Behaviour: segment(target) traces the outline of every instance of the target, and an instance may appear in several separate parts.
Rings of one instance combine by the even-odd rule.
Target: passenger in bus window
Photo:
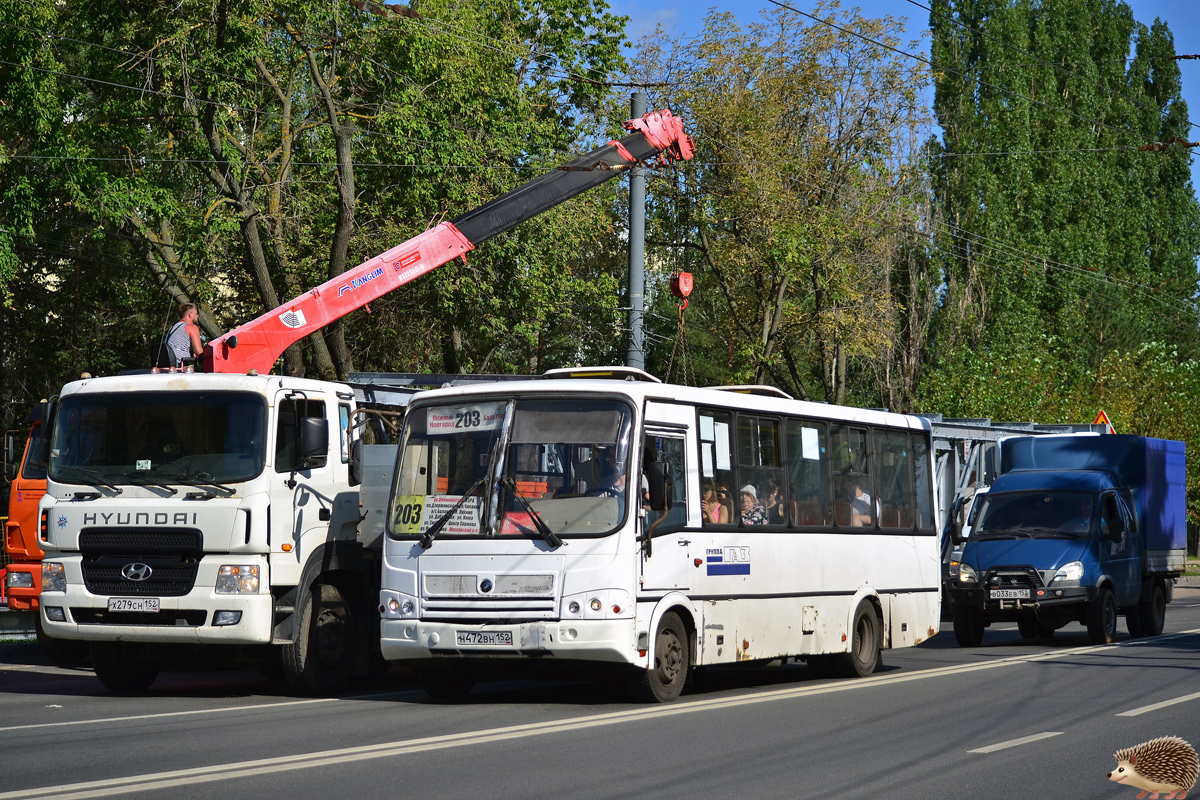
[[[784,524],[787,520],[787,516],[784,503],[784,493],[777,479],[769,478],[769,490],[766,503],[766,508],[770,524]]]
[[[871,496],[863,488],[864,480],[858,476],[850,476],[846,482],[848,488],[846,493],[848,497],[852,513],[851,526],[869,526],[873,524],[873,513],[878,511],[876,502],[874,510]]]
[[[702,511],[704,524],[728,524],[730,520],[730,510],[720,499],[714,481],[708,480],[702,494]],[[722,486],[722,490],[727,496],[728,492]]]
[[[766,510],[759,504],[756,489],[753,485],[747,484],[741,488],[740,493],[742,522],[747,525],[757,525],[766,524],[768,520]]]

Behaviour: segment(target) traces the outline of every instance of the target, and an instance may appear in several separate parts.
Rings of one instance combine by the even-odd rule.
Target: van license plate
[[[1027,599],[1031,596],[1029,589],[992,589],[990,592],[990,599]]]
[[[511,631],[456,631],[456,640],[458,645],[463,646],[513,646],[513,639]]]
[[[148,612],[157,613],[160,609],[159,598],[121,598],[113,597],[108,599],[108,611],[113,612]]]

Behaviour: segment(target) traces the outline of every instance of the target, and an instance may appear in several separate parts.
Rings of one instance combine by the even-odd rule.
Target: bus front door
[[[643,461],[663,461],[669,465],[672,478],[670,489],[670,508],[664,511],[651,510],[643,502],[639,524],[639,532],[642,538],[640,586],[641,590],[688,590],[692,569],[692,537],[686,529],[688,512],[687,489],[690,477],[687,472],[685,437],[677,432],[657,432],[648,430],[643,441]]]

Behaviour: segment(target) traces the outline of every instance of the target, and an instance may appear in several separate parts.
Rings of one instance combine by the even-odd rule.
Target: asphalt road
[[[675,705],[641,706],[629,703],[620,687],[604,681],[499,680],[480,684],[465,705],[433,703],[398,669],[377,685],[337,699],[295,699],[249,670],[165,672],[146,698],[116,698],[101,686],[87,667],[59,668],[42,661],[30,646],[0,645],[0,799],[122,797],[148,798],[481,798],[774,797],[970,798],[1125,798],[1138,792],[1107,781],[1115,750],[1168,734],[1200,745],[1200,589],[1178,590],[1163,637],[1130,641],[1124,633],[1115,645],[1091,646],[1081,625],[1067,626],[1048,643],[1024,643],[1012,624],[989,629],[981,648],[958,649],[949,630],[917,648],[885,652],[885,667],[867,680],[811,679],[803,665],[712,670]]]

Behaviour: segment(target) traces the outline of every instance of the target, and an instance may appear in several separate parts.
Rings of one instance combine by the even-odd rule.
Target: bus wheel
[[[55,664],[68,665],[78,664],[89,655],[89,645],[87,641],[51,638],[44,631],[39,610],[35,617],[35,624],[36,638],[42,653]]]
[[[334,585],[321,583],[305,592],[297,612],[296,630],[292,641],[285,645],[282,658],[285,677],[292,690],[305,695],[332,695],[340,691],[346,684],[352,667],[354,638],[353,621],[349,605],[339,590]]]
[[[866,677],[874,672],[880,661],[879,655],[881,649],[882,631],[873,604],[865,599],[859,605],[855,612],[849,653],[839,654],[837,662],[839,675],[843,677]]]
[[[1107,587],[1103,587],[1096,598],[1087,608],[1086,626],[1091,643],[1096,645],[1112,643],[1115,638],[1117,618],[1117,611],[1114,593]]]
[[[674,612],[667,612],[660,620],[655,638],[654,663],[649,669],[639,670],[629,678],[629,689],[637,702],[671,702],[678,698],[687,679],[689,664],[688,635],[680,617]]]
[[[92,665],[97,677],[105,687],[114,692],[123,694],[143,692],[153,684],[159,673],[161,666],[158,661],[146,655],[144,646],[136,643],[124,642],[92,642],[90,648]]]
[[[418,680],[425,692],[436,700],[446,702],[458,702],[464,700],[473,689],[475,682],[475,674],[466,664],[445,663],[417,669]]]
[[[953,613],[953,628],[956,641],[961,647],[978,647],[982,643],[985,625],[977,609],[962,602],[954,604]]]
[[[1166,600],[1161,584],[1156,582],[1152,591],[1150,599],[1144,602],[1139,602],[1135,610],[1142,636],[1156,636],[1162,633],[1165,621],[1165,612]]]

